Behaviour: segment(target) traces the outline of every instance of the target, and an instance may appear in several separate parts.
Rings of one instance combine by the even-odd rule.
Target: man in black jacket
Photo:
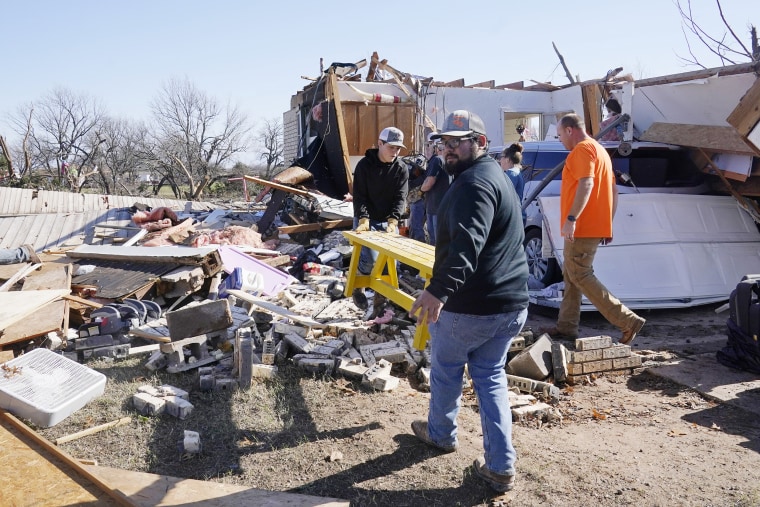
[[[404,135],[400,128],[388,127],[381,131],[378,140],[378,148],[367,149],[364,156],[357,164],[354,172],[353,191],[354,221],[355,231],[383,230],[393,234],[398,234],[398,223],[405,209],[408,190],[409,167],[399,156],[400,150],[405,147],[403,143]],[[369,274],[379,253],[362,246],[359,264],[359,273]],[[368,306],[362,289],[357,289],[354,293],[354,302],[363,309]]]
[[[413,421],[412,430],[420,440],[445,452],[453,452],[458,448],[456,420],[460,405],[465,364],[474,384],[480,409],[485,455],[474,462],[475,472],[497,491],[510,491],[514,484],[516,453],[512,443],[512,423],[508,397],[508,387],[504,368],[511,341],[521,330],[527,317],[528,297],[527,289],[528,269],[522,244],[524,237],[520,204],[513,186],[505,177],[497,162],[488,156],[485,126],[478,115],[459,109],[447,117],[442,133],[436,135],[444,144],[445,170],[455,178],[440,204],[436,232],[437,239],[433,274],[429,284],[411,307],[410,313],[429,324],[431,336],[431,392],[428,420]]]

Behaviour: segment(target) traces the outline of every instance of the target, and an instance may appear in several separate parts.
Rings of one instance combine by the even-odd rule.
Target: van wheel
[[[555,258],[543,258],[541,253],[542,249],[542,231],[538,228],[532,228],[525,232],[524,248],[526,255],[530,274],[546,286],[547,286],[562,280],[561,271]]]
[[[532,228],[525,232],[524,248],[527,259],[530,274],[538,280],[542,280],[546,273],[548,268],[548,259],[543,258],[541,253],[542,249],[542,234],[540,229]]]

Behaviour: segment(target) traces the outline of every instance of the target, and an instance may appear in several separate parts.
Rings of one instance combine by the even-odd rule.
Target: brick
[[[568,363],[567,366],[567,375],[579,375],[583,374],[583,363]]]
[[[575,363],[580,363],[599,360],[603,359],[603,351],[608,349],[591,349],[593,350],[581,351],[571,351],[569,356],[570,362]]]
[[[263,341],[263,348],[261,358],[262,363],[270,365],[274,364],[275,360],[275,344],[273,338],[265,338]]]
[[[642,362],[641,356],[637,355],[633,355],[623,358],[617,358],[612,360],[614,369],[635,368],[641,366]]]
[[[119,359],[123,359],[127,358],[129,354],[130,344],[121,344],[117,345],[88,349],[79,351],[83,360],[87,360],[96,358],[109,357]]]
[[[166,357],[163,352],[158,351],[154,351],[151,355],[147,362],[145,363],[145,367],[152,371],[156,371],[163,368],[167,366],[167,361]]]
[[[306,357],[298,361],[297,365],[301,368],[315,374],[332,374],[335,367],[335,359],[331,357],[329,358]]]
[[[287,323],[281,322],[275,322],[273,326],[273,332],[280,335],[284,336],[288,334],[293,333],[306,339],[309,335],[309,329],[305,327],[301,326],[292,325]]]
[[[214,389],[215,383],[215,378],[213,374],[203,374],[199,376],[199,386],[200,390],[205,391],[210,391]]]
[[[601,360],[597,361],[593,361],[589,362],[581,363],[583,367],[583,373],[585,374],[605,371],[613,369],[612,360]]]
[[[526,347],[526,340],[524,336],[518,336],[513,339],[508,352],[518,352],[524,350]]]
[[[551,406],[542,402],[518,407],[511,410],[514,419],[519,420],[524,419],[529,417],[534,418],[543,417],[551,408]]]
[[[139,392],[132,396],[132,403],[134,407],[141,415],[148,416],[158,415],[164,412],[166,408],[166,402],[164,399],[156,397],[144,392]]]
[[[138,392],[148,394],[155,397],[161,397],[161,393],[158,388],[151,385],[143,385],[139,387],[138,388]]]
[[[187,401],[189,401],[189,394],[188,392],[174,386],[168,385],[162,385],[157,388],[159,392],[161,397],[174,396],[178,397]]]
[[[524,394],[518,395],[510,391],[509,396],[509,402],[511,408],[515,408],[533,404],[538,400],[532,395],[530,394]]]
[[[568,352],[564,345],[560,343],[552,343],[551,351],[552,353],[552,360],[554,379],[557,382],[564,382],[567,376],[568,356]]]
[[[357,364],[346,359],[341,359],[337,369],[340,374],[345,377],[358,380],[362,379],[368,368],[361,364]]]
[[[271,365],[257,364],[252,365],[252,376],[259,378],[275,378],[277,371],[277,366]]]
[[[603,353],[603,359],[612,359],[623,358],[631,356],[631,347],[628,345],[620,344],[616,344],[609,348],[602,349]]]
[[[601,335],[596,337],[587,337],[576,339],[575,344],[576,350],[581,351],[606,348],[612,346],[612,341],[610,336]]]
[[[74,340],[74,349],[78,351],[79,350],[89,349],[98,347],[113,346],[114,344],[114,339],[112,335],[108,334],[106,335],[99,335],[79,338]]]
[[[391,363],[385,360],[381,359],[375,364],[367,370],[363,377],[363,383],[371,383],[377,377],[381,375],[390,375],[392,367]]]
[[[166,403],[165,411],[169,414],[184,420],[192,411],[194,407],[190,402],[179,397],[173,396],[166,396],[168,397],[162,398]]]
[[[397,388],[399,384],[399,378],[395,377],[391,375],[379,375],[372,380],[369,384],[372,388],[381,391],[385,392],[390,391]]]
[[[517,375],[507,374],[508,386],[517,388],[521,391],[529,393],[535,391],[536,381],[532,379],[518,376]]]
[[[241,389],[246,389],[250,388],[252,380],[253,350],[253,341],[249,333],[241,333],[239,329],[236,335],[236,346],[235,351],[234,370],[237,371],[238,382]]]
[[[403,347],[395,347],[391,348],[383,348],[375,350],[373,353],[376,361],[383,359],[391,363],[398,363],[406,361],[407,355],[407,349]]]
[[[551,351],[552,341],[548,335],[542,335],[535,343],[520,353],[507,364],[507,371],[511,374],[538,380],[542,380],[546,378],[553,372]]]
[[[315,346],[302,337],[295,333],[288,333],[283,337],[283,341],[284,341],[294,350],[298,352],[307,353],[313,350],[314,347]]]
[[[239,388],[239,384],[238,380],[230,377],[226,377],[224,378],[216,378],[214,385],[213,390],[219,392],[230,392],[235,391]]]

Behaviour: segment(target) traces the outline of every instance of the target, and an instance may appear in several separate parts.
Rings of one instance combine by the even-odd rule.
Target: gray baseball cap
[[[382,130],[379,136],[379,140],[383,141],[388,144],[392,146],[396,146],[406,148],[404,144],[403,145],[404,136],[403,132],[399,129],[394,127],[387,127]]]
[[[456,110],[447,117],[443,128],[441,132],[430,136],[431,139],[438,139],[444,136],[459,137],[469,136],[475,134],[486,135],[486,130],[482,119],[474,113],[464,110]]]

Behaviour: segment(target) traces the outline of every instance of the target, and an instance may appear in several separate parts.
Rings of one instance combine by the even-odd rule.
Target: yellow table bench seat
[[[421,277],[428,283],[432,275],[435,253],[435,247],[403,236],[376,231],[361,232],[343,231],[344,235],[353,247],[345,291],[345,296],[350,297],[355,288],[369,288],[387,298],[406,310],[410,310],[415,298],[400,289],[398,280],[397,261],[417,269]],[[378,252],[378,258],[370,275],[363,275],[358,272],[359,258],[362,245]],[[414,347],[423,351],[430,336],[426,321],[417,324],[414,340]]]

